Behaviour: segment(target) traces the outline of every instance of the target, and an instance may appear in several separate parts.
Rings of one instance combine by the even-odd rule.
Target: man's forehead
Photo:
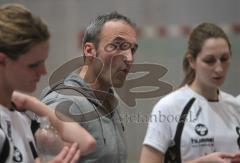
[[[114,42],[126,42],[127,40],[127,42],[129,41],[125,38],[120,36],[117,36],[113,37],[111,41]]]
[[[104,23],[103,27],[109,27],[114,26],[112,27],[121,25],[124,26],[128,26],[133,29],[134,29],[136,28],[124,20],[120,20],[114,19],[112,20],[110,20]]]
[[[100,38],[100,40],[106,42],[119,41],[125,41],[129,42],[133,44],[135,44],[137,40],[137,34],[135,28],[134,28],[125,22],[123,21],[108,21],[110,22],[106,22],[101,31]]]
[[[108,41],[113,42],[121,42],[125,41],[130,42],[134,44],[137,42],[137,38],[136,33],[132,32],[122,31],[105,31],[107,32],[102,32],[101,35],[101,40],[104,40],[110,42]]]
[[[137,32],[136,29],[126,22],[122,21],[109,21],[105,23],[102,28],[101,33],[113,33],[111,34],[118,33],[126,34],[129,33],[134,33],[136,35]]]

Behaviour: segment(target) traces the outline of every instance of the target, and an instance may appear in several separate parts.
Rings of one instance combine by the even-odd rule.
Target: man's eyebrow
[[[114,37],[113,41],[127,41],[127,40],[119,36],[115,38]]]
[[[124,42],[122,41],[128,42],[130,41],[128,41],[125,39],[119,36],[115,38],[114,37],[113,42],[118,42],[119,41]],[[132,43],[130,42],[130,43],[134,45],[135,48],[138,48],[138,44],[136,43]]]

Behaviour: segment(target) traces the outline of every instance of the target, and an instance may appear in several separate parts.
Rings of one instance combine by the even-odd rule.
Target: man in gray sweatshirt
[[[42,101],[56,109],[57,113],[61,113],[68,116],[72,119],[78,122],[82,126],[96,139],[97,143],[96,149],[92,152],[84,156],[82,156],[79,162],[84,163],[127,163],[127,152],[124,135],[124,127],[120,117],[118,103],[113,91],[112,87],[120,88],[123,84],[134,60],[134,54],[137,49],[137,32],[136,25],[128,18],[116,12],[113,12],[108,14],[99,16],[87,27],[83,37],[82,46],[84,57],[84,65],[76,72],[72,73],[65,78],[63,80],[44,90]]]

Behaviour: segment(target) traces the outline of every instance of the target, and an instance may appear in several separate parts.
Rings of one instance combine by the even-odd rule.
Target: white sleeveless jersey
[[[34,161],[34,157],[36,158],[35,144],[34,141],[32,133],[30,127],[30,121],[22,114],[16,111],[11,111],[3,106],[1,104],[0,107],[0,122],[1,126],[0,131],[0,154],[7,151],[3,147],[4,142],[7,138],[9,142],[10,146],[10,149],[8,153],[8,157],[6,161],[4,162],[11,163],[33,163]]]
[[[189,111],[186,118],[186,122],[182,131],[181,144],[181,157],[183,161],[191,160],[210,153],[218,151],[229,152],[234,152],[239,151],[240,147],[240,102],[234,97],[219,90],[219,101],[211,102],[207,100],[202,96],[198,94],[188,86],[184,86],[163,98],[156,104],[151,114],[150,120],[145,139],[143,144],[148,145],[158,150],[164,154],[170,145],[172,147],[178,121],[185,105],[188,103],[191,98],[195,97],[196,99]]]

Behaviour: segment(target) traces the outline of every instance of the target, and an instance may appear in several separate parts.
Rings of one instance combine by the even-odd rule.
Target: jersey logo
[[[208,130],[206,126],[203,124],[197,124],[195,127],[195,132],[200,136],[204,136],[208,134]]]
[[[22,162],[23,161],[23,157],[19,149],[15,146],[14,147],[14,153],[13,160],[16,162]]]
[[[207,148],[211,151],[208,151],[210,152],[204,151],[208,153],[216,151],[214,144],[215,144],[214,141],[215,143],[214,137],[208,136],[207,137],[208,131],[208,127],[207,129],[206,125],[200,123],[195,126],[195,131],[198,136],[194,138],[191,138],[192,147],[195,148],[209,147]]]

